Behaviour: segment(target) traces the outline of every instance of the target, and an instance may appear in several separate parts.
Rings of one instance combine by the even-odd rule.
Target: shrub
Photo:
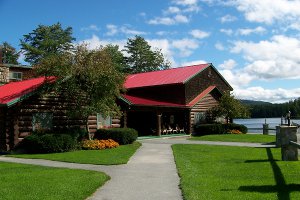
[[[27,137],[25,137],[18,147],[18,149],[20,149],[28,153],[47,153],[64,152],[74,150],[77,148],[77,142],[71,135],[65,134],[52,134],[36,135],[34,134]]]
[[[94,139],[100,139],[98,140],[105,139],[111,139],[117,142],[121,145],[131,144],[132,143],[137,139],[138,135],[137,131],[135,129],[127,128],[113,128],[109,129],[99,129],[95,132],[94,137]]]
[[[233,129],[234,131],[235,135],[237,132],[238,131],[242,133],[247,133],[247,127],[243,126],[245,125],[233,124],[219,124],[215,123],[217,124],[205,124],[195,125],[194,127],[194,131],[193,135],[196,136],[208,135],[215,134],[231,134]]]
[[[119,144],[113,140],[112,139],[104,140],[100,140],[94,139],[96,140],[84,140],[82,143],[82,147],[83,149],[92,150],[98,150],[110,148],[115,148],[119,146]]]

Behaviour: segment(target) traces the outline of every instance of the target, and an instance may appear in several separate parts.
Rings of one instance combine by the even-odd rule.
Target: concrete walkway
[[[164,139],[153,139],[139,141],[143,144],[137,151],[127,164],[123,165],[117,165],[109,166],[85,164],[68,163],[38,159],[23,159],[0,156],[0,161],[12,162],[38,165],[56,167],[63,167],[75,169],[84,169],[88,170],[101,171],[109,175],[112,179],[100,188],[88,199],[93,200],[146,200],[160,199],[169,200],[181,200],[182,198],[181,190],[179,188],[179,178],[177,172],[171,147],[172,144],[198,144],[221,145],[236,146],[259,147],[274,147],[274,145],[265,145],[254,143],[217,142],[203,141],[194,141],[186,140],[186,138],[168,138]]]

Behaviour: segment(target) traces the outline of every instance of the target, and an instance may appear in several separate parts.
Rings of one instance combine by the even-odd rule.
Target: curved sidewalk
[[[105,185],[98,189],[92,196],[87,199],[92,200],[141,200],[139,199],[148,200],[158,199],[171,200],[182,200],[182,195],[179,186],[180,180],[177,171],[171,147],[172,144],[197,144],[220,145],[236,146],[257,147],[274,147],[274,145],[266,145],[255,143],[218,142],[208,141],[196,141],[186,140],[186,138],[168,138],[164,139],[150,139],[139,141],[143,143],[143,144],[131,158],[127,164],[123,165],[113,165],[109,166],[99,165],[83,164],[69,163],[37,159],[25,159],[0,156],[0,161],[12,162],[38,165],[56,167],[63,167],[75,169],[82,169],[106,172],[111,178]]]

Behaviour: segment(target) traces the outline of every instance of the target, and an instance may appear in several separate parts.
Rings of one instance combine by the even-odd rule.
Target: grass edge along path
[[[250,134],[222,134],[220,135],[212,135],[196,136],[192,136],[189,140],[211,141],[215,141],[232,142],[238,142],[257,143],[268,143],[275,142],[276,138],[275,139],[275,135],[268,135]]]
[[[0,162],[0,195],[1,199],[12,200],[16,199],[29,200],[37,200],[41,199],[46,200],[54,200],[58,199],[63,200],[83,200],[90,196],[101,186],[108,180],[111,179],[107,175],[101,172],[74,169],[56,168],[24,164],[14,163]]]
[[[294,161],[285,162],[281,161],[280,149],[270,148],[229,147],[225,146],[201,145],[194,145],[174,144],[172,147],[177,168],[180,178],[180,185],[185,200],[196,200],[201,199],[205,200],[216,199],[228,199],[232,200],[239,199],[277,199],[281,200],[300,199],[300,162]]]
[[[121,145],[116,148],[100,150],[81,150],[69,152],[60,153],[40,154],[17,154],[5,155],[7,156],[20,158],[43,159],[57,161],[76,163],[86,164],[107,165],[113,165],[126,164],[130,158],[142,144],[138,142],[133,143],[128,145]]]

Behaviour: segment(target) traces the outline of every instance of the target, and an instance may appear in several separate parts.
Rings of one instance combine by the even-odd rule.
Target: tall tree
[[[65,29],[62,28],[60,23],[58,23],[50,26],[40,25],[32,32],[24,36],[23,40],[20,40],[21,44],[21,49],[23,50],[25,57],[25,61],[30,63],[30,64],[34,65],[38,64],[41,59],[52,54],[59,54],[65,51],[71,50],[73,47],[72,41],[76,40],[72,36],[72,28],[68,27]]]
[[[106,46],[105,45],[104,49],[111,58],[111,60],[116,69],[120,71],[121,72],[125,72],[126,68],[126,63],[125,58],[123,54],[119,48],[119,46],[118,45],[114,45],[110,44]]]
[[[54,55],[48,56],[42,59],[36,70],[39,75],[55,76],[57,79],[53,86],[55,91],[60,94],[62,94],[73,103],[70,114],[83,117],[87,120],[88,116],[101,112],[104,116],[118,114],[119,109],[115,102],[116,97],[118,97],[123,86],[124,76],[121,72],[116,69],[110,57],[104,49],[88,50],[86,46],[80,45],[75,48],[73,52],[64,52],[58,55]]]
[[[18,61],[19,56],[19,52],[17,52],[15,48],[8,43],[7,42],[3,42],[0,46],[0,50],[2,54],[2,63],[7,64],[17,64],[15,65],[19,64]]]
[[[170,67],[170,63],[165,59],[161,51],[162,50],[157,49],[155,50],[151,50],[151,47],[145,39],[140,36],[134,36],[136,37],[132,39],[128,39],[127,44],[125,47],[125,51],[126,51],[128,55],[126,58],[127,63],[127,67],[126,69],[127,73],[136,73],[154,71],[158,70],[167,69]]]

